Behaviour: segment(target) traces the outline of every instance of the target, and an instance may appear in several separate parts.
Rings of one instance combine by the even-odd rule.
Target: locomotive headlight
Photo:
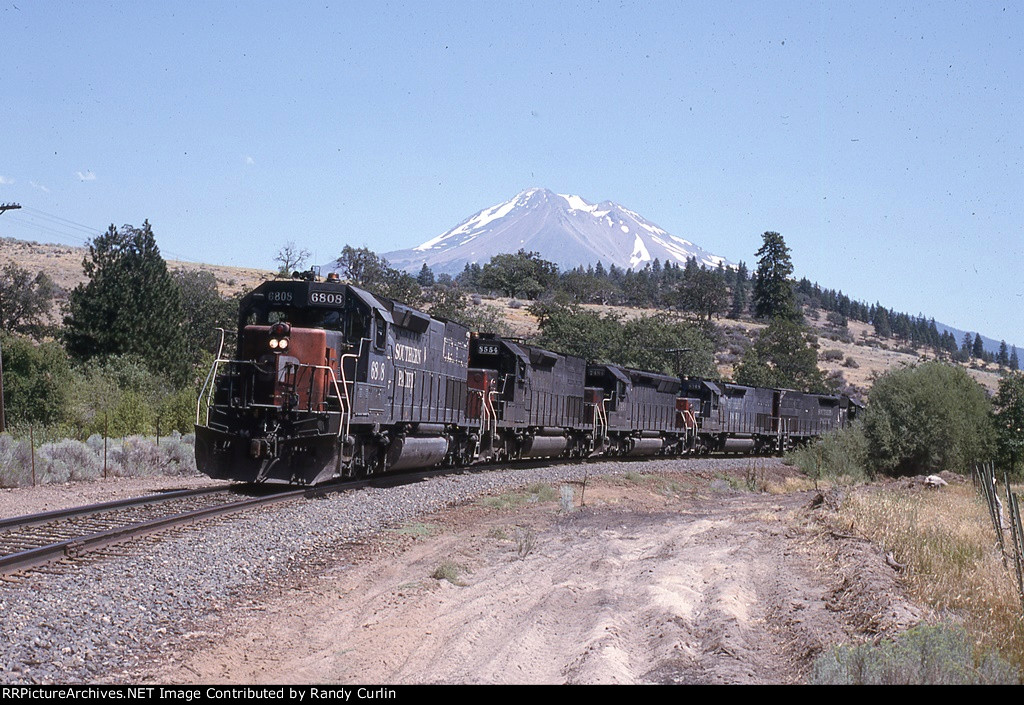
[[[275,338],[271,338],[269,342],[269,345],[271,349],[278,349],[279,345],[279,341]]]
[[[283,350],[287,349],[289,344],[289,340],[288,338],[284,338],[279,341],[279,347],[282,351]]]

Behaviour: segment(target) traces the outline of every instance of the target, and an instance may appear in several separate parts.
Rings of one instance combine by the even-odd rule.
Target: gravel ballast
[[[261,594],[276,594],[310,564],[323,564],[325,554],[416,517],[473,500],[482,495],[500,493],[540,482],[555,483],[626,472],[713,472],[751,468],[751,459],[655,460],[625,463],[606,461],[509,470],[493,469],[446,476],[385,488],[369,488],[331,495],[322,499],[291,502],[179,530],[117,548],[118,553],[29,574],[0,584],[0,618],[5,638],[0,645],[0,682],[30,684],[124,682],[153,652],[166,651],[198,636],[209,636],[217,614],[240,600],[258,600]],[[777,465],[777,459],[757,459],[759,469]]]

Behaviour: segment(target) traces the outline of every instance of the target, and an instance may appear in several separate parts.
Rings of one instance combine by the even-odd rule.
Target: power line
[[[106,228],[96,228],[31,207],[24,207],[24,211],[31,219],[12,218],[13,221],[48,234],[73,241],[75,245],[82,246],[86,245],[88,241],[105,232]],[[161,254],[182,262],[201,264],[201,261],[184,255],[161,248]],[[88,234],[88,239],[75,233],[75,230]],[[32,219],[39,219],[44,223],[36,222]],[[22,208],[19,204],[15,208]]]
[[[94,228],[59,216],[53,215],[32,207],[25,207],[26,213],[54,222],[63,226],[75,228],[93,235],[103,231],[103,229]]]
[[[15,217],[11,217],[10,221],[18,223],[27,228],[46,233],[61,239],[65,241],[64,244],[72,244],[76,246],[83,246],[87,239],[78,234],[71,233],[51,227],[45,224]],[[65,242],[68,240],[72,242]]]

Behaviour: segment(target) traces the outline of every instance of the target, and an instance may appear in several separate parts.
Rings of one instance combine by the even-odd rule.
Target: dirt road
[[[257,599],[221,615],[205,634],[229,632],[215,641],[201,636],[177,653],[164,654],[146,679],[163,682],[278,683],[785,683],[804,680],[811,661],[824,648],[870,634],[890,633],[917,621],[921,612],[904,598],[893,571],[870,545],[832,537],[816,518],[812,492],[773,494],[740,491],[718,479],[690,476],[626,477],[592,480],[585,493],[586,505],[567,512],[557,498],[534,502],[508,496],[443,512],[346,551],[332,569],[268,600]]]

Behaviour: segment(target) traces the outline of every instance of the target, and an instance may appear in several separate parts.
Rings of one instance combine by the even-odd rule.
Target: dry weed
[[[1024,627],[1021,620],[1021,606],[1013,577],[1001,559],[985,506],[969,484],[949,486],[938,492],[919,492],[904,488],[852,494],[840,509],[838,520],[844,530],[858,532],[893,554],[897,562],[906,566],[906,581],[913,596],[941,613],[952,613],[961,616],[974,643],[985,651],[996,649],[1018,667],[1024,666]]]

